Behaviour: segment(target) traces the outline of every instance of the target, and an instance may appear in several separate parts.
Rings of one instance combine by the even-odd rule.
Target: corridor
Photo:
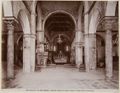
[[[71,66],[57,65],[55,66],[51,66],[46,68],[42,68],[41,71],[39,70],[33,73],[27,74],[24,73],[20,70],[16,75],[16,79],[11,81],[11,85],[7,88],[19,89],[32,90],[74,90],[91,89],[118,89],[118,77],[116,72],[114,72],[114,76],[115,76],[112,81],[105,81],[105,74],[103,69],[99,69],[95,71],[87,72],[79,72],[77,68]]]

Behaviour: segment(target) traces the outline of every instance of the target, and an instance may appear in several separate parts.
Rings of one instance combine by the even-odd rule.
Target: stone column
[[[76,57],[75,55],[76,59],[76,64],[78,68],[79,68],[82,63],[83,65],[83,35],[81,31],[76,31],[76,34],[75,39],[76,37],[75,45],[75,49]]]
[[[37,46],[40,46],[41,57],[40,55],[41,62],[43,65],[47,65],[44,63],[44,31],[42,30],[38,30],[37,33]]]
[[[96,70],[96,34],[92,33],[90,34],[89,35],[89,52],[90,60],[89,58],[90,62],[90,70]]]
[[[31,9],[32,7],[31,12],[31,23],[30,21],[31,25],[31,58],[30,56],[31,60],[31,71],[34,72],[35,70],[35,41],[36,37],[35,39],[36,35],[35,37],[36,31],[36,10],[35,12],[36,8],[35,2],[32,2]]]
[[[105,59],[106,63],[106,78],[109,79],[107,80],[112,79],[113,73],[113,62],[112,47],[112,30],[114,27],[115,29],[118,23],[118,18],[116,17],[108,17],[110,16],[104,18],[104,26],[106,27],[104,27],[106,31],[105,42],[106,40],[105,47],[105,55],[106,59],[105,57],[106,61]]]
[[[26,73],[31,72],[31,63],[30,65],[31,59],[31,45],[30,41],[31,39],[31,35],[29,34],[24,34],[23,41],[23,72],[24,72]]]
[[[112,78],[113,74],[113,62],[112,49],[112,30],[111,32],[112,27],[111,29],[112,26],[109,22],[108,25],[106,24],[107,25],[106,29],[106,33],[105,40],[106,40],[105,49],[106,63],[106,78],[110,78],[108,79]]]
[[[30,56],[31,60],[31,71],[34,72],[35,70],[35,54],[36,56],[35,49],[36,49],[35,46],[35,41],[36,37],[35,34],[32,34],[31,37],[31,58]]]
[[[85,34],[85,59],[86,71],[89,72],[91,70],[95,70],[96,68],[96,36],[97,35],[93,34],[88,33],[90,34]]]
[[[89,45],[89,41],[90,43],[89,38],[89,34],[85,34],[85,40],[84,44],[85,50],[85,66],[86,72],[89,72],[90,70],[90,57],[89,50],[90,52]]]
[[[85,58],[85,66],[86,72],[89,72],[90,70],[90,66],[89,68],[90,63],[90,59],[89,50],[89,33],[88,35],[89,31],[89,16],[88,11],[89,9],[89,5],[88,1],[85,1],[84,4],[84,15],[85,13],[84,18],[84,34],[85,32],[84,38],[85,36],[84,40],[84,44]]]
[[[13,78],[14,78],[14,29],[13,22],[11,19],[10,21],[6,21],[7,25],[8,33],[7,48],[7,75],[8,79]]]

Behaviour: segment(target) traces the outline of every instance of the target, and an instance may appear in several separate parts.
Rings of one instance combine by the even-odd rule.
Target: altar
[[[67,56],[65,56],[62,52],[61,50],[58,54],[55,54],[54,58],[54,62],[57,63],[67,63]]]

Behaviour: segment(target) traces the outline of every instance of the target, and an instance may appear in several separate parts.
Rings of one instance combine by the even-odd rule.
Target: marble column
[[[109,29],[107,29],[106,32],[106,39],[105,37],[106,43],[105,49],[106,63],[106,78],[112,78],[113,74],[113,62],[112,49],[112,31]]]
[[[78,69],[82,63],[83,65],[83,35],[81,31],[76,31],[75,39],[76,37],[75,44],[75,51],[76,57],[75,55],[76,59],[76,65]]]
[[[7,75],[8,79],[13,78],[14,78],[14,29],[13,22],[11,19],[10,21],[6,21],[7,25],[8,33],[7,46]]]
[[[23,39],[23,72],[26,73],[31,72],[31,42],[30,44],[31,39],[31,35],[29,34],[24,34]]]

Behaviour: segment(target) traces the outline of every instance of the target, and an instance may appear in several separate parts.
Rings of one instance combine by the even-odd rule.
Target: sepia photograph
[[[11,0],[7,1],[2,1],[2,14],[1,49],[1,53],[2,77],[2,89],[15,89],[22,90],[43,91],[73,91],[102,89],[106,90],[111,89],[115,90],[119,90],[119,43],[119,1],[65,1],[57,1],[23,0],[18,1]]]

